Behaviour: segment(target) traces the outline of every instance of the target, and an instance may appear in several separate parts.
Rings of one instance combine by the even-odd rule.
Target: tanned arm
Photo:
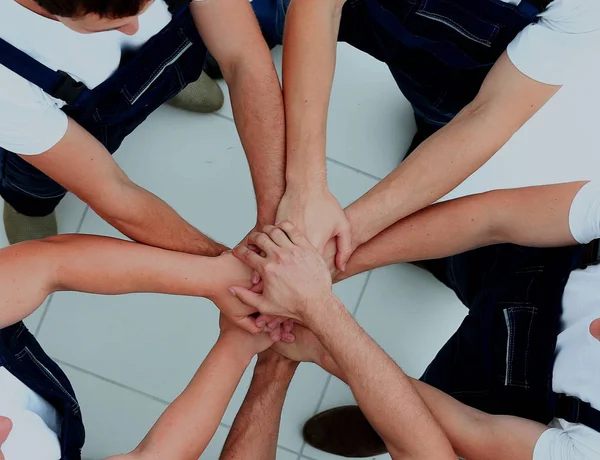
[[[291,361],[272,351],[267,350],[259,355],[251,384],[245,399],[234,421],[220,457],[221,460],[275,460],[282,409],[289,386],[299,363]]]
[[[276,210],[285,188],[285,125],[282,92],[269,49],[263,37],[252,9],[247,0],[206,0],[201,2],[192,2],[191,9],[195,21],[206,45],[219,64],[229,88],[235,122],[248,160],[256,194],[258,212],[257,221],[259,225],[272,224],[275,220]]]
[[[132,182],[116,163],[104,146],[74,121],[69,119],[68,129],[62,140],[55,146],[43,154],[25,156],[21,157],[59,183],[89,205],[94,211],[123,234],[136,241],[161,248],[215,257],[227,249],[224,245],[217,243],[196,229],[175,212],[169,205],[153,194]]]

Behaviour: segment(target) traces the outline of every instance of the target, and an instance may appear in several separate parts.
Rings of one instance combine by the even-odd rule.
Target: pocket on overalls
[[[500,355],[504,351],[505,357],[497,356],[500,363],[504,357],[504,365],[499,365],[497,374],[503,381],[503,385],[507,387],[517,387],[526,389],[530,388],[530,375],[535,369],[535,364],[530,361],[538,323],[539,310],[535,302],[537,297],[536,290],[540,288],[537,281],[543,273],[544,267],[540,266],[532,266],[518,270],[510,280],[510,288],[498,304],[501,311],[502,318],[496,318],[499,322],[497,332],[499,339],[497,351]]]

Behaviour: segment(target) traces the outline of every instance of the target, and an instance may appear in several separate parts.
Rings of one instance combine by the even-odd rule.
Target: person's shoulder
[[[50,97],[44,93],[41,89],[6,67],[0,64],[0,106],[5,108],[38,111],[54,105]]]
[[[560,31],[568,33],[585,33],[594,32],[600,30],[600,1],[596,0],[554,0],[549,5],[547,9],[541,14],[542,22]]]

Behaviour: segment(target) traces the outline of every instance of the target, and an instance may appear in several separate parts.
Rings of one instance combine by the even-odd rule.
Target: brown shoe
[[[340,456],[360,458],[371,457],[386,453],[387,449],[383,441],[369,423],[358,406],[345,406],[334,408],[316,415],[307,421],[303,429],[304,440],[313,447],[322,451]]]

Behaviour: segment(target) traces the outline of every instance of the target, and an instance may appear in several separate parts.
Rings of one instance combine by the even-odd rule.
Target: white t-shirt
[[[1,0],[0,5],[0,37],[53,70],[62,70],[68,73],[75,79],[84,83],[89,88],[94,88],[110,77],[119,65],[123,51],[138,48],[167,25],[171,18],[166,4],[160,0],[155,1],[139,18],[139,31],[132,37],[116,31],[111,31],[89,34],[81,34],[71,30],[59,22],[41,16],[25,8],[13,0]],[[38,87],[0,64],[0,147],[19,154],[40,154],[51,148],[63,138],[67,128],[67,117],[60,109],[65,103],[49,96]]]
[[[546,84],[563,85],[574,75],[591,65],[597,64],[600,53],[600,2],[596,0],[553,0],[547,9],[541,13],[539,21],[526,27],[509,45],[507,51],[511,62],[523,73],[531,78]],[[521,0],[502,0],[510,3],[519,4]]]
[[[591,335],[589,329],[592,322],[600,317],[600,265],[595,265],[583,270],[576,270],[571,273],[563,294],[563,313],[561,319],[561,329],[558,336],[556,355],[553,372],[553,390],[557,393],[562,393],[577,397],[600,410],[600,342]],[[572,424],[562,420],[555,420],[549,429],[538,440],[534,454],[534,460],[600,460],[600,433],[582,424]],[[600,182],[589,182],[578,193],[571,206],[570,215],[570,227],[572,235],[579,243],[584,244],[594,239],[600,238]]]
[[[60,416],[53,407],[47,401],[31,390],[3,367],[0,367],[0,415],[11,419],[13,427],[6,441],[1,447],[6,460],[59,460],[61,456],[61,450],[58,436],[60,432]]]

